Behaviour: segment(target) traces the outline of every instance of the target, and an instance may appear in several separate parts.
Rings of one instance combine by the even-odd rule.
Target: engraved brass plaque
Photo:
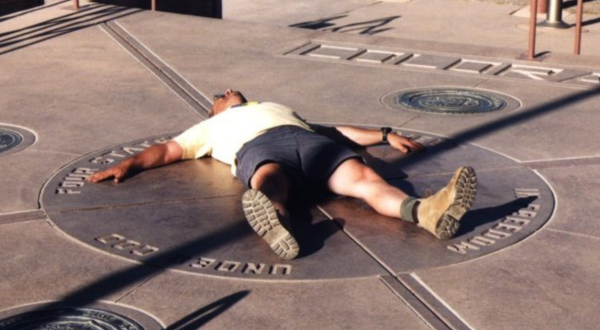
[[[554,208],[554,195],[542,177],[514,160],[489,150],[427,133],[398,129],[398,133],[408,136],[428,147],[422,152],[403,154],[387,145],[372,146],[360,152],[374,169],[391,184],[414,196],[425,196],[444,187],[458,166],[469,165],[477,170],[479,183],[478,194],[472,209],[461,221],[461,227],[456,237],[442,242],[415,225],[379,215],[362,201],[349,198],[325,198],[293,211],[294,232],[300,244],[300,257],[290,261],[279,259],[246,222],[240,199],[246,188],[231,174],[230,167],[210,158],[185,161],[136,174],[119,184],[109,181],[93,184],[84,180],[92,174],[114,165],[153,144],[166,142],[172,135],[153,137],[105,148],[86,155],[61,169],[45,185],[40,202],[49,219],[62,231],[96,249],[154,266],[219,277],[269,280],[310,280],[338,278],[352,278],[388,274],[379,260],[399,273],[460,263],[500,250],[522,240],[540,228],[552,215]],[[311,196],[300,195],[290,200],[301,201]],[[360,247],[365,246],[377,259]],[[406,251],[400,258],[397,251]]]
[[[23,329],[42,330],[119,330],[123,329],[134,330],[145,330],[144,327],[132,319],[110,311],[92,308],[59,308],[53,309],[32,311],[6,318],[0,321],[0,330],[19,330]]]
[[[35,135],[28,130],[20,127],[4,125],[0,125],[0,155],[6,155],[15,153],[20,151],[26,148],[32,144],[35,140]]]
[[[0,127],[0,153],[6,152],[11,149],[17,146],[22,142],[23,138],[20,134],[12,130],[6,128]]]
[[[387,95],[381,100],[384,104],[394,109],[406,109],[425,113],[451,115],[482,114],[504,110],[514,110],[519,107],[519,102],[508,96],[481,90],[453,88],[433,88],[395,92]]]

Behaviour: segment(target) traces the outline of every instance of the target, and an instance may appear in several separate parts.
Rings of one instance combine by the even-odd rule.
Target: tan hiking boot
[[[269,198],[258,190],[250,189],[245,192],[242,199],[243,209],[247,220],[254,231],[266,241],[274,252],[281,258],[288,260],[294,259],[299,254],[299,246],[296,240],[284,226],[281,221],[287,222],[287,219],[277,212]]]
[[[448,184],[434,195],[424,199],[420,200],[417,212],[418,225],[443,240],[452,238],[456,233],[460,225],[459,221],[463,216],[471,207],[475,199],[477,184],[477,179],[474,169],[470,167],[461,167],[455,172],[453,177]]]

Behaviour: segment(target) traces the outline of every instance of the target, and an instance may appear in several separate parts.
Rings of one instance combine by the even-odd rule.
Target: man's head
[[[214,100],[212,108],[209,117],[214,116],[224,111],[233,106],[242,104],[247,102],[246,98],[244,97],[242,93],[238,91],[234,91],[230,89],[227,89],[224,94],[219,94],[214,96]]]

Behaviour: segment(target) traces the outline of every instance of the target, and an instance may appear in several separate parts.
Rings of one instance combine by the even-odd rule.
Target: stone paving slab
[[[600,237],[600,233],[596,219],[598,205],[596,200],[598,185],[596,173],[598,173],[598,164],[579,165],[579,166],[566,164],[563,166],[552,168],[539,169],[540,173],[553,183],[553,188],[560,197],[559,202],[561,207],[557,209],[556,218],[548,224],[549,228],[570,233],[590,236],[595,238]]]
[[[37,20],[42,27],[22,32],[24,41],[17,47],[25,47],[14,51],[6,46],[1,48],[4,53],[1,65],[3,73],[1,80],[6,92],[0,101],[3,109],[10,110],[3,113],[2,120],[32,129],[44,138],[36,142],[35,149],[47,151],[80,154],[121,141],[125,138],[131,140],[144,136],[185,129],[188,125],[176,125],[177,122],[197,120],[192,111],[186,111],[187,106],[171,96],[161,82],[147,79],[147,71],[141,66],[103,31],[88,22],[104,15],[95,13],[109,10],[110,6],[99,6],[72,18],[73,12],[60,8],[50,8],[57,11],[58,17],[53,19],[41,16]],[[42,42],[29,44],[35,35],[40,35]],[[113,10],[111,12],[131,14],[131,10]],[[37,75],[21,74],[25,68]],[[168,121],[160,120],[172,116],[174,120],[171,125]],[[59,24],[62,20],[74,20]],[[35,14],[43,16],[43,11]]]
[[[566,328],[595,329],[596,311],[590,293],[598,291],[598,256],[595,252],[599,242],[597,238],[550,230],[544,230],[528,240],[491,257],[472,262],[450,267],[416,272],[413,276],[428,286],[442,301],[451,306],[474,329],[494,328],[499,329],[512,328],[535,329],[562,329]]]
[[[598,155],[597,145],[593,142],[596,130],[590,125],[584,124],[596,115],[596,100],[598,89],[582,89],[545,84],[528,85],[520,82],[490,80],[477,87],[486,90],[503,91],[521,101],[523,105],[520,110],[494,118],[490,117],[450,118],[423,116],[411,122],[410,127],[419,130],[433,130],[449,137],[468,140],[501,153],[523,161],[529,161]],[[518,136],[518,142],[522,147],[515,147],[514,136]],[[562,148],[554,147],[563,144],[569,146]]]
[[[2,260],[0,290],[0,310],[8,310],[19,306],[44,302],[50,305],[56,302],[85,305],[99,300],[114,301],[137,287],[139,281],[144,279],[156,271],[149,268],[99,253],[91,253],[88,247],[60,235],[44,218],[38,217],[38,219],[0,225],[0,256]]]
[[[110,309],[106,304],[136,309],[167,329],[269,328],[384,329],[402,327],[417,329],[593,328],[598,320],[593,310],[598,274],[595,245],[593,186],[598,154],[595,141],[598,66],[587,60],[534,63],[515,59],[514,51],[485,46],[403,39],[398,36],[369,36],[276,26],[254,22],[223,21],[161,13],[135,12],[106,24],[102,20],[127,11],[93,6],[74,16],[67,3],[3,22],[0,53],[1,82],[8,92],[0,97],[1,123],[29,127],[37,136],[34,144],[23,151],[0,156],[0,164],[5,164],[0,181],[4,188],[0,222],[0,249],[2,269],[0,320],[20,306],[46,302],[55,307],[66,303]],[[211,256],[193,253],[200,272],[189,272],[189,258],[152,262],[134,253],[141,243],[167,250],[180,238],[206,237],[212,218],[224,217],[218,227],[243,225],[239,208],[240,187],[224,179],[226,169],[207,179],[215,189],[194,195],[194,184],[206,184],[205,177],[188,181],[189,187],[164,199],[171,186],[160,179],[212,167],[202,160],[139,174],[118,187],[109,182],[95,186],[83,185],[69,166],[99,158],[117,160],[125,149],[131,141],[178,132],[206,116],[207,96],[228,87],[243,89],[253,99],[278,101],[294,107],[309,120],[325,124],[349,123],[372,127],[392,126],[402,132],[451,139],[457,148],[431,148],[424,154],[398,158],[382,146],[366,150],[384,171],[388,163],[404,162],[402,173],[386,172],[386,177],[405,189],[421,194],[443,185],[462,157],[481,169],[481,193],[460,244],[467,253],[500,246],[495,241],[525,235],[488,255],[427,265],[418,256],[439,257],[436,248],[449,249],[416,227],[378,217],[358,201],[332,200],[310,210],[308,232],[318,232],[306,255],[277,269],[291,269],[296,278],[269,278],[227,274],[251,263],[275,265],[269,250],[246,227],[211,239]],[[434,86],[472,88],[511,95],[521,103],[520,109],[477,116],[441,116],[391,109],[381,101],[388,93]],[[4,44],[5,38],[37,22],[44,22],[41,35],[30,35],[16,44]],[[72,202],[50,195],[58,188],[97,193]],[[360,7],[367,11],[359,1],[315,10],[319,16]],[[273,12],[275,22],[294,12],[293,20],[304,15],[292,7]],[[196,218],[196,214],[219,205],[218,216]],[[542,213],[544,221],[533,229],[523,226]],[[485,229],[486,225],[512,230],[503,234]],[[530,203],[525,207],[510,204],[524,198]],[[105,8],[110,15],[100,17],[92,13]],[[157,230],[146,217],[170,230]],[[55,25],[55,18],[78,18]],[[174,221],[160,221],[178,214],[186,215]],[[413,243],[412,247],[399,248],[398,241]],[[135,235],[156,239],[151,245]],[[207,244],[190,247],[206,250]]]
[[[391,329],[400,326],[412,329],[428,329],[396,295],[380,280],[376,278],[355,279],[339,281],[293,282],[270,283],[246,281],[234,281],[193,276],[170,271],[154,278],[142,288],[124,299],[123,303],[138,306],[162,319],[167,325],[180,324],[185,321],[194,329],[227,329],[241,326],[246,329],[261,329],[270,328],[287,329],[310,328],[335,329],[364,329],[374,327],[381,329]]]
[[[38,209],[39,207],[38,197],[40,192],[39,188],[47,181],[48,177],[57,169],[64,165],[65,158],[64,154],[57,155],[49,154],[40,155],[39,153],[26,150],[11,156],[0,157],[0,165],[4,168],[27,168],[23,171],[16,171],[10,175],[4,171],[0,181],[4,188],[0,194],[0,212],[7,213]]]

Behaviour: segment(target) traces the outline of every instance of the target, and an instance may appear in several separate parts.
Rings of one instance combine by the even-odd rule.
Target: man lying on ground
[[[112,167],[96,173],[88,178],[91,183],[111,179],[119,183],[132,173],[184,160],[210,156],[231,166],[232,173],[248,188],[242,199],[243,210],[250,225],[269,245],[276,254],[285,259],[293,259],[298,255],[300,247],[290,230],[290,215],[286,206],[291,191],[305,187],[324,189],[339,195],[362,199],[380,214],[414,223],[441,239],[449,239],[455,235],[460,225],[459,221],[470,208],[475,198],[477,181],[475,171],[470,167],[462,167],[457,170],[447,186],[428,198],[416,198],[389,184],[364,162],[362,158],[350,148],[316,132],[318,127],[309,124],[289,108],[275,103],[265,102],[248,102],[241,92],[228,89],[224,94],[215,96],[210,118],[190,128],[165,144],[154,145]],[[371,130],[347,126],[337,126],[336,130],[348,139],[361,146],[368,146],[385,142],[404,153],[421,150],[423,146],[408,138],[392,132],[387,129]]]

